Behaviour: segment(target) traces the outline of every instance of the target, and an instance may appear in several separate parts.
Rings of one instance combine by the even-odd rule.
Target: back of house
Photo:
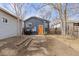
[[[25,33],[29,34],[26,32],[30,31],[31,34],[46,34],[44,33],[48,32],[49,28],[49,21],[43,19],[38,17],[31,17],[26,20],[24,22]]]

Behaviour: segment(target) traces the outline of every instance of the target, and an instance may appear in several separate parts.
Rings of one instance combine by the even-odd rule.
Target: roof
[[[13,17],[17,19],[17,16],[14,15],[8,11],[0,7],[0,10]]]
[[[49,22],[50,21],[37,17],[33,16],[35,17],[31,17],[25,20],[24,22],[32,19],[37,19],[37,20]]]

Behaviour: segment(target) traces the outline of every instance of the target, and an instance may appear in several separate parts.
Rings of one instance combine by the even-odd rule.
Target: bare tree
[[[38,13],[41,18],[48,20],[50,20],[50,19],[52,15],[52,11],[50,10],[41,9],[41,11],[40,9]]]
[[[67,3],[65,4],[57,3],[59,4],[49,4],[50,6],[56,10],[57,10],[59,17],[61,21],[61,30],[63,35],[67,34],[66,33],[66,26],[67,18],[66,20],[67,16]]]
[[[50,3],[52,4],[48,4],[53,8],[51,9],[55,9],[58,13],[59,16],[58,17],[60,18],[61,22],[61,30],[63,35],[66,35],[67,33],[67,28],[66,30],[67,26],[67,23],[69,19],[69,18],[73,18],[75,15],[79,15],[79,10],[78,12],[79,8],[79,6],[76,2],[76,4],[72,4],[64,3],[65,4],[57,3],[58,4],[54,3]],[[73,34],[73,31],[72,32]]]
[[[49,6],[50,9],[50,7],[48,3],[43,3],[43,4],[40,3],[40,4],[39,4],[36,6],[36,5],[32,5],[32,6],[35,9],[35,11],[37,11],[37,13],[41,18],[48,20],[51,18],[51,15],[52,15],[52,11],[48,9],[46,9],[47,6]],[[39,7],[37,7],[38,5]],[[36,6],[36,7],[35,7]]]
[[[24,3],[10,3],[10,5],[13,9],[17,17],[17,38],[19,35],[22,36],[22,20],[25,18],[26,10],[24,10]]]
[[[67,34],[66,33],[66,28],[67,16],[67,3],[63,4],[59,3],[58,4],[54,3],[46,3],[48,4],[44,4],[46,5],[38,9],[38,11],[41,11],[39,12],[41,17],[45,19],[51,18],[51,16],[52,12],[48,12],[48,10],[44,9],[44,7],[49,5],[51,7],[57,11],[60,19],[61,21],[61,30],[63,35]],[[35,10],[37,10],[36,7]]]

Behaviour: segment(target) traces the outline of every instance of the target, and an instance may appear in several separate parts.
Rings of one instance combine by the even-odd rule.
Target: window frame
[[[4,23],[8,23],[8,22],[7,18],[4,18],[3,16],[2,21]]]

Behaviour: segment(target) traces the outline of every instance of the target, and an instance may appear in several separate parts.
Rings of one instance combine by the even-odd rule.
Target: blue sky
[[[40,11],[38,11],[41,6],[45,5],[46,4],[34,3],[27,3],[29,4],[25,4],[24,9],[25,10],[27,11],[25,19],[26,18],[28,18],[32,16],[36,16],[40,17],[40,14],[42,14]],[[51,16],[50,20],[56,18],[54,17],[58,16],[57,11],[55,11],[55,10],[50,8],[49,6],[45,6],[45,7],[41,9],[45,10],[47,11],[42,13],[45,14],[43,13],[50,12],[52,13],[52,18]],[[13,12],[13,10],[9,4],[10,3],[0,3],[0,7],[1,7],[11,12]],[[72,19],[79,19],[79,10],[78,12],[79,9],[77,9],[77,13],[76,11],[77,14],[75,14],[74,13],[74,10],[70,10],[68,11],[68,15],[74,14],[71,18]],[[75,5],[73,4],[68,4],[68,9],[73,7]],[[78,6],[76,7],[79,7],[79,4],[75,4]],[[73,8],[75,9],[75,7]],[[34,8],[35,8],[35,9],[34,10]]]
[[[33,4],[29,3],[27,6],[26,3],[24,8],[26,11],[27,9],[26,18],[28,18],[32,16],[36,16],[40,17],[40,13],[41,14],[39,10],[38,12],[39,8],[40,8],[45,4],[35,3],[31,3]],[[0,7],[1,7],[11,12],[13,12],[13,10],[9,4],[7,3],[0,3]],[[52,9],[48,6],[43,7],[45,8],[41,8],[44,9],[48,12],[51,12],[52,14],[52,15],[51,19],[57,16],[56,12],[54,10],[50,10]],[[35,8],[35,9],[34,10],[34,8]],[[45,13],[45,12],[44,11],[44,13]]]

